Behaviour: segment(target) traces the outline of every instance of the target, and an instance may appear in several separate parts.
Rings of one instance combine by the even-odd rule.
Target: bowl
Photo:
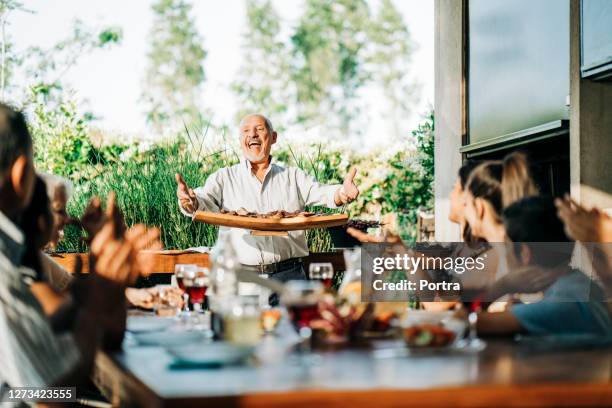
[[[430,347],[450,347],[463,337],[467,326],[465,321],[454,317],[454,311],[430,312],[432,311],[417,310],[419,311],[408,311],[405,317],[401,322],[402,333],[404,340],[409,347],[425,348]]]

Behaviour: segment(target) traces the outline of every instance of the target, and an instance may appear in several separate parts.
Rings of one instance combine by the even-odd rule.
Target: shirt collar
[[[21,263],[21,259],[23,255],[25,238],[23,233],[5,214],[0,211],[0,253],[3,253],[14,265],[18,265]]]
[[[252,174],[252,164],[247,158],[243,156],[241,159],[241,162],[244,167],[249,173],[250,174]],[[267,171],[266,175],[272,168],[275,164],[275,161],[274,156],[270,155],[270,165],[267,170]]]

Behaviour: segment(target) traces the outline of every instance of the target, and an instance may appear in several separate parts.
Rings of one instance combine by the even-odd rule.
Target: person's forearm
[[[120,302],[112,313],[107,316],[104,320],[104,324],[105,330],[102,342],[102,348],[109,350],[115,350],[120,348],[123,341],[126,327],[127,311],[127,302],[124,297],[123,302]]]
[[[56,309],[54,313],[49,316],[50,321],[52,329],[57,333],[68,331],[72,329],[75,323],[78,312],[78,305],[74,302],[72,298],[68,296],[62,304]]]
[[[67,374],[54,383],[53,386],[78,386],[83,384],[90,376],[93,370],[96,353],[99,347],[102,331],[98,320],[91,313],[93,312],[84,310],[78,310],[73,330],[73,338],[80,355],[78,364]]]
[[[64,304],[67,299],[67,293],[62,293],[57,291],[46,282],[34,282],[29,288],[41,305],[46,315],[51,316]]]
[[[609,253],[609,248],[612,244],[605,243],[599,244],[594,243],[586,245],[588,253],[590,253],[593,264],[593,268],[597,274],[603,286],[604,291],[610,299],[612,296],[612,254]]]
[[[491,302],[495,301],[508,294],[510,294],[506,287],[502,279],[496,281],[484,289],[482,298],[487,301]]]
[[[512,313],[508,311],[493,313],[485,312],[478,313],[477,330],[479,335],[487,336],[508,336],[525,332],[525,330],[520,323]]]

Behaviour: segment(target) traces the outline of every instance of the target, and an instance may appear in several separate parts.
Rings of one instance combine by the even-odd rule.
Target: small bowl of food
[[[417,310],[407,312],[406,316],[401,323],[402,332],[404,340],[409,347],[422,348],[432,347],[437,348],[448,347],[452,345],[463,336],[466,328],[465,322],[455,317],[453,311],[435,312]]]

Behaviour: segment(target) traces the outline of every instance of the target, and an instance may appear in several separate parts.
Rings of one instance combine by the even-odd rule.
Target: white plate
[[[165,330],[176,323],[174,318],[169,318],[153,316],[129,316],[127,320],[127,330],[133,333],[139,333],[161,331]]]
[[[249,346],[241,346],[223,342],[216,342],[205,344],[190,344],[186,346],[176,347],[167,347],[168,352],[180,363],[211,365],[224,365],[237,363],[245,359],[253,353],[254,348]]]
[[[177,330],[167,330],[163,331],[151,331],[147,332],[133,333],[134,338],[140,345],[151,345],[167,347],[178,346],[187,344],[200,342],[205,339],[204,335],[200,332],[195,331]]]

